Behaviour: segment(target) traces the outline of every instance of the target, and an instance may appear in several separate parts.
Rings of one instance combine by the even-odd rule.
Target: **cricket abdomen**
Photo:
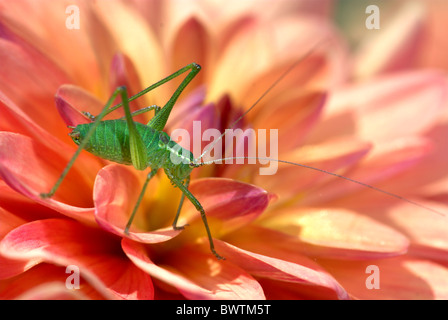
[[[190,173],[189,163],[194,161],[194,158],[190,151],[184,149],[171,140],[165,132],[159,131],[140,123],[134,123],[140,135],[146,148],[147,167],[154,169],[163,168],[168,169],[173,172],[182,177]],[[107,120],[99,122],[97,127],[85,147],[85,150],[101,158],[125,165],[132,165],[129,141],[129,132],[127,124],[125,120]],[[70,134],[75,143],[79,144],[85,136],[93,123],[78,125]]]
[[[85,147],[85,150],[99,157],[118,163],[128,165],[132,165],[129,141],[129,131],[125,120],[108,120],[99,122],[96,129],[93,133]],[[141,136],[147,151],[147,159],[148,157],[147,167],[152,166],[152,161],[156,156],[160,161],[164,156],[165,150],[159,148],[159,138],[160,132],[153,129],[140,123],[135,123],[137,129]],[[71,135],[75,143],[79,144],[85,136],[93,123],[79,125],[74,129]],[[77,136],[77,141],[74,137]]]

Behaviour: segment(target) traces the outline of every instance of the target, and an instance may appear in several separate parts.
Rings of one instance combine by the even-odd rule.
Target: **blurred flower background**
[[[448,299],[447,251],[448,247],[448,152],[445,146],[448,133],[447,94],[446,23],[447,1],[273,0],[230,1],[194,0],[0,1],[0,272],[0,298],[9,299]],[[86,121],[78,111],[98,113],[116,87],[125,84],[132,95],[192,62],[200,63],[202,71],[182,94],[166,127],[168,133],[177,128],[192,130],[192,121],[201,121],[202,128],[226,129],[265,92],[285,71],[294,66],[236,127],[278,130],[279,159],[306,164],[371,184],[437,211],[433,211],[350,182],[304,168],[282,164],[274,176],[259,176],[257,165],[212,165],[194,170],[190,189],[206,210],[217,250],[227,260],[218,262],[209,251],[203,224],[192,204],[185,203],[179,224],[190,224],[182,233],[170,228],[181,195],[161,171],[150,184],[129,236],[123,234],[124,227],[146,176],[130,167],[110,163],[83,152],[53,198],[42,200],[38,194],[49,191],[75,151],[66,126]],[[163,106],[182,79],[175,79],[132,103],[133,110],[154,104]],[[365,13],[370,4],[379,8],[379,29],[367,29],[366,20],[374,13]],[[76,283],[66,266],[76,266],[80,272],[79,288],[73,288]],[[135,120],[146,123],[152,115],[139,115]]]

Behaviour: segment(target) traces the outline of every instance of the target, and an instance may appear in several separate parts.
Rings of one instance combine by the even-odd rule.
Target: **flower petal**
[[[326,100],[326,94],[319,92],[312,92],[304,94],[297,94],[293,97],[289,97],[286,101],[277,101],[275,108],[265,108],[259,112],[254,122],[254,127],[269,131],[276,128],[279,132],[278,141],[273,142],[278,144],[280,154],[299,147],[304,140],[306,135],[315,124],[319,117]],[[267,138],[267,145],[269,145],[270,138]]]
[[[409,252],[415,256],[441,261],[448,261],[448,238],[446,230],[448,230],[448,221],[447,216],[442,216],[415,206],[405,202],[401,202],[389,208],[387,214],[383,217],[378,217],[379,220],[391,224],[410,238],[411,244]],[[431,208],[438,209],[438,211],[448,213],[448,206],[432,202],[420,200],[414,200]]]
[[[409,2],[396,14],[391,22],[377,34],[373,33],[377,37],[365,37],[365,41],[360,45],[355,62],[354,73],[357,78],[368,78],[380,73],[394,72],[412,67],[421,51],[423,36],[424,38],[424,18],[426,9],[420,2]]]
[[[223,234],[242,227],[257,218],[266,208],[272,196],[262,189],[258,187],[229,179],[217,178],[210,178],[192,181],[189,190],[199,201],[203,207],[209,220],[219,220],[219,233]],[[198,211],[190,204],[186,204],[186,212],[181,215],[189,222],[194,218],[198,219]]]
[[[387,259],[362,261],[339,261],[335,260],[321,261],[319,262],[334,275],[353,297],[359,299],[381,299],[406,300],[439,299],[447,300],[448,296],[448,269],[444,266],[431,261],[417,259],[406,256]],[[371,286],[375,281],[379,288],[374,290]]]
[[[94,193],[94,198],[96,210],[95,213],[95,218],[99,225],[110,232],[121,236],[125,236],[124,230],[139,195],[141,188],[141,183],[131,171],[121,166],[113,164],[105,167],[99,172],[95,182]],[[143,224],[140,217],[144,214],[139,215],[140,210],[136,213],[136,218],[130,228],[128,237],[139,242],[150,243],[155,243],[167,241],[176,236],[180,231],[173,230],[172,226],[147,232],[138,228],[138,224]]]
[[[79,124],[90,123],[90,120],[79,111],[84,111],[89,112],[93,115],[98,115],[102,110],[102,103],[88,92],[81,88],[73,85],[62,85],[56,93],[55,98],[57,108],[62,118],[67,126],[76,126]]]
[[[383,188],[388,192],[392,193],[396,192],[400,196],[406,196],[405,191],[408,187],[402,188],[394,188],[395,184],[402,186],[397,178],[408,172],[412,174],[412,169],[420,162],[425,159],[432,149],[432,143],[428,140],[420,138],[410,137],[392,140],[390,143],[385,143],[372,150],[368,157],[356,167],[347,174],[347,178],[366,184],[373,185],[382,191],[382,185],[388,184]],[[336,199],[341,200],[345,196],[349,202],[356,203],[353,199],[353,192],[368,192],[373,196],[378,190],[373,191],[364,185],[359,184],[339,178],[340,179],[334,179],[325,185],[319,188],[319,193],[309,193],[302,203],[309,205],[315,203],[324,203]],[[383,198],[388,197],[385,193]]]
[[[281,155],[281,160],[285,160],[330,172],[337,172],[342,175],[343,170],[348,170],[366,156],[371,149],[371,144],[353,139],[334,139],[315,145],[307,145],[286,154]],[[322,172],[289,164],[279,163],[277,172],[273,175],[255,175],[254,180],[255,184],[274,192],[282,198],[286,199],[300,195],[303,199],[302,193],[306,191],[307,195],[303,200],[308,202],[308,193],[312,193],[315,188],[323,183],[334,180],[340,182],[338,178]]]
[[[50,264],[42,263],[23,273],[11,279],[1,282],[0,299],[15,300],[19,299],[30,300],[38,300],[47,299],[51,300],[60,299],[104,299],[106,298],[93,288],[88,282],[83,279],[81,273],[80,282],[80,287],[77,289],[68,289],[66,285],[67,278],[70,275],[66,273],[67,268],[55,266]]]
[[[58,86],[63,83],[70,82],[69,78],[49,59],[36,49],[13,34],[10,34],[5,37],[0,38],[0,57],[3,62],[0,68],[0,72],[2,76],[0,80],[0,86],[5,95],[14,99],[14,102],[20,109],[24,113],[38,125],[44,127],[55,135],[60,136],[63,131],[63,124],[59,122],[57,117],[54,117],[54,107],[53,96]],[[4,26],[0,26],[3,32],[9,33]],[[26,94],[22,94],[25,87],[26,89]],[[45,107],[35,107],[36,105]]]
[[[335,90],[330,97],[329,102],[324,111],[324,119],[313,129],[315,134],[312,141],[319,141],[331,137],[347,135],[356,135],[367,141],[378,142],[384,142],[410,135],[416,135],[428,129],[442,116],[448,89],[448,83],[444,74],[432,71],[413,71],[399,73],[368,81],[356,85],[348,86]]]
[[[267,255],[260,254],[241,249],[237,247],[222,241],[215,241],[216,250],[225,257],[229,261],[237,265],[252,275],[258,277],[293,283],[306,287],[313,286],[315,291],[329,291],[328,296],[332,294],[339,299],[345,299],[349,296],[336,280],[317,264],[307,257],[298,254],[292,255],[290,252],[282,256],[281,251],[276,248],[269,252],[270,243],[266,242],[262,252],[266,252]],[[258,236],[267,239],[265,235],[269,235],[269,230],[258,228]],[[237,235],[233,238],[238,239]]]
[[[134,264],[152,276],[159,279],[176,288],[188,299],[264,299],[263,291],[260,285],[248,274],[242,269],[227,261],[219,261],[208,252],[197,251],[193,248],[187,247],[174,251],[161,263],[154,263],[150,258],[143,245],[123,238],[122,245],[124,251]]]
[[[100,292],[109,298],[146,299],[153,297],[153,290],[150,278],[129,262],[116,247],[118,243],[116,239],[96,228],[89,228],[71,220],[55,219],[36,221],[20,226],[9,233],[0,243],[0,254],[13,259],[19,259],[24,261],[45,262],[63,266],[76,265],[87,281]]]
[[[71,170],[65,181],[52,199],[42,199],[39,194],[50,190],[62,171],[66,162],[59,154],[40,145],[27,137],[16,134],[5,132],[0,132],[0,170],[0,175],[9,186],[16,191],[34,200],[39,203],[49,207],[68,216],[90,224],[94,224],[93,208],[88,208],[76,207],[65,203],[67,202],[89,206],[91,200],[85,182],[87,178],[85,174],[76,170]],[[79,192],[73,193],[72,191],[75,185],[82,186],[75,189]]]
[[[303,242],[314,245],[310,249],[310,254],[323,257],[369,259],[389,257],[402,254],[407,251],[409,244],[409,239],[399,232],[388,226],[356,212],[345,209],[323,208],[299,208],[297,209],[288,209],[281,211],[276,211],[272,218],[261,222],[264,226],[278,230],[299,238]]]

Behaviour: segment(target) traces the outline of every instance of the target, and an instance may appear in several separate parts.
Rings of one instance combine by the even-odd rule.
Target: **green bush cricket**
[[[235,159],[248,159],[252,157],[227,157],[212,161],[202,162],[202,158],[211,148],[213,144],[196,159],[190,151],[182,148],[163,131],[172,110],[181,93],[199,72],[201,68],[197,63],[191,63],[169,76],[150,86],[130,98],[125,87],[119,87],[113,93],[98,116],[94,116],[85,113],[93,122],[72,127],[72,131],[69,135],[79,147],[63,171],[53,187],[49,192],[40,194],[42,198],[52,197],[83,149],[99,157],[122,164],[131,165],[138,170],[145,170],[148,166],[151,170],[148,174],[133,210],[124,231],[127,234],[144,195],[147,185],[161,167],[171,182],[181,190],[182,196],[172,225],[175,230],[185,229],[183,225],[178,227],[177,223],[185,197],[187,197],[199,212],[206,230],[211,252],[219,259],[225,259],[215,251],[212,236],[204,209],[200,203],[188,189],[191,171],[199,166],[211,164],[217,161]],[[150,106],[131,113],[129,103],[152,90],[185,73],[189,72],[164,107]],[[407,202],[438,214],[445,215],[438,211],[400,196],[341,175],[313,167],[288,161],[264,157],[257,157],[256,159],[281,162],[314,170],[350,181]],[[277,79],[252,106],[241,115],[231,126],[232,127],[257,105],[259,101],[301,61],[312,51],[310,51],[298,60]],[[152,110],[156,111],[155,115],[146,125],[133,121],[132,117]],[[120,107],[124,109],[125,117],[115,120],[101,120],[107,115]],[[117,105],[111,106],[119,95],[123,101]],[[115,148],[105,148],[105,140],[114,142],[107,144],[115,146]],[[177,157],[180,161],[173,163],[171,156]],[[224,132],[214,143],[218,142],[226,134]]]

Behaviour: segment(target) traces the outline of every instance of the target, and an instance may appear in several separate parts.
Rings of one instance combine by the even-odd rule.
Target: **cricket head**
[[[71,128],[72,130],[68,135],[71,137],[75,144],[79,145],[82,140],[81,131],[79,127],[80,126],[72,127],[74,126],[69,126],[70,130]]]

